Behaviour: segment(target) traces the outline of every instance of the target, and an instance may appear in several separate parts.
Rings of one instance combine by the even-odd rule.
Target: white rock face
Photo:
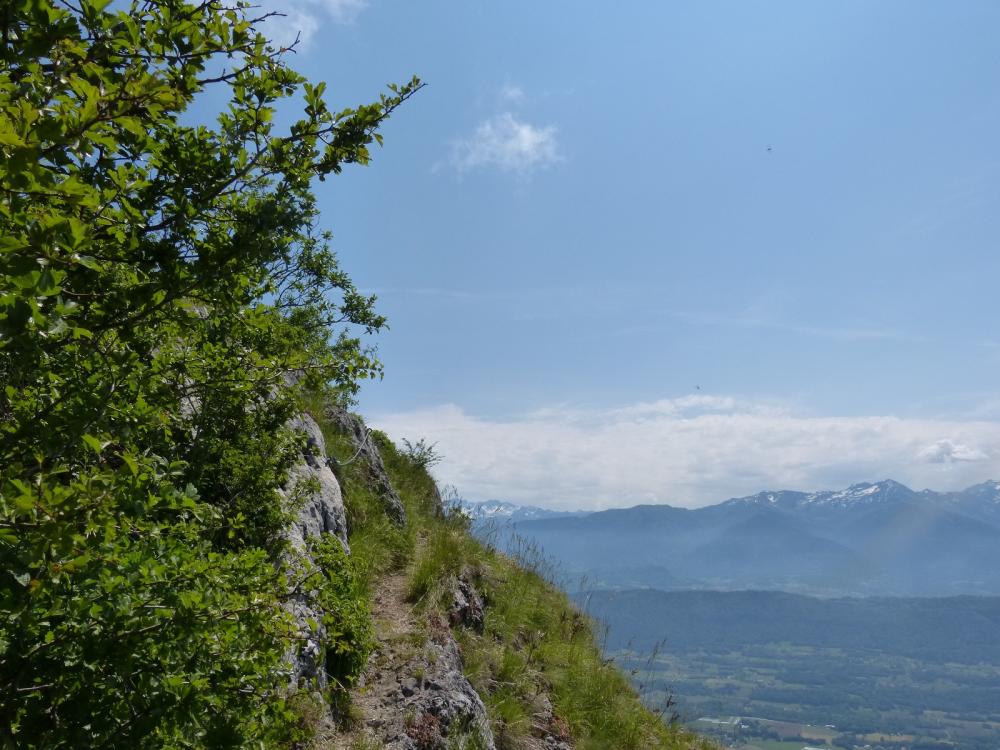
[[[302,499],[293,528],[289,529],[289,539],[297,550],[305,550],[305,540],[311,536],[316,537],[324,533],[334,533],[347,548],[347,535],[346,514],[340,485],[327,462],[325,441],[318,425],[310,416],[303,414],[290,421],[288,426],[292,429],[306,434],[307,442],[301,461],[291,470],[287,484],[282,490],[282,494],[291,502]]]
[[[315,566],[309,555],[307,539],[320,537],[324,534],[334,534],[348,552],[346,513],[340,485],[327,463],[325,443],[321,430],[313,418],[303,414],[291,420],[288,426],[292,429],[304,433],[307,440],[301,459],[290,471],[288,481],[281,491],[284,500],[295,508],[295,516],[285,533],[291,547],[284,560],[290,569],[304,574]],[[312,604],[307,592],[301,592],[290,599],[286,605],[294,620],[298,633],[299,643],[290,648],[287,659],[292,668],[291,685],[326,688],[326,672],[322,663],[323,647],[327,634],[322,622],[322,614]]]

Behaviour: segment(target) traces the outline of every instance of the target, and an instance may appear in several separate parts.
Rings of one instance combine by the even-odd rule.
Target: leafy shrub
[[[323,101],[323,85],[308,84],[258,32],[243,3],[136,0],[132,2],[31,0],[4,4],[0,27],[0,384],[0,744],[20,748],[281,746],[296,737],[295,717],[286,702],[287,668],[282,659],[293,636],[280,604],[285,582],[275,570],[288,513],[276,494],[295,455],[295,438],[282,427],[296,406],[296,391],[307,388],[348,396],[382,368],[358,336],[384,326],[370,298],[359,293],[315,228],[317,213],[309,182],[340,171],[343,163],[366,163],[379,123],[420,85],[414,81],[365,106],[333,114]],[[228,103],[214,126],[188,126],[186,109],[211,87]],[[275,132],[272,117],[282,98],[302,99],[304,111],[287,132]],[[353,644],[338,669],[354,670],[364,633],[350,629],[338,643]],[[356,612],[333,624],[354,627]],[[220,76],[207,65],[231,64]]]
[[[309,581],[306,588],[316,587],[317,591],[313,597],[323,613],[323,622],[327,635],[325,644],[325,667],[327,676],[335,690],[350,687],[364,668],[374,643],[371,615],[366,594],[355,573],[353,561],[346,553],[339,539],[329,535],[311,540],[311,554],[317,566],[315,574]]]

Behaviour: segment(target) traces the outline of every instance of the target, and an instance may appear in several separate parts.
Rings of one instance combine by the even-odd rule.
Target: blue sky
[[[358,409],[397,438],[428,436],[446,456],[438,476],[472,499],[496,497],[559,507],[601,507],[646,502],[698,505],[769,488],[817,489],[888,476],[937,490],[1000,476],[1000,317],[996,310],[1000,265],[1000,4],[990,0],[950,3],[917,1],[572,3],[568,2],[391,2],[383,0],[289,0],[273,34],[305,33],[294,64],[312,79],[326,80],[334,106],[370,101],[385,83],[419,74],[429,85],[385,127],[386,144],[372,164],[317,186],[324,219],[343,263],[361,287],[377,293],[392,330],[378,338],[387,377],[364,388]]]

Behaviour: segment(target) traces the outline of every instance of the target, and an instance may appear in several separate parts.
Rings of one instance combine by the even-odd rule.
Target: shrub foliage
[[[11,0],[0,7],[0,625],[0,743],[16,748],[266,746],[290,742],[296,724],[283,697],[288,681],[283,658],[293,635],[281,606],[286,584],[277,564],[287,512],[276,493],[296,452],[296,437],[283,428],[304,387],[347,396],[381,367],[359,336],[386,323],[338,265],[325,234],[316,230],[317,208],[309,185],[351,163],[366,163],[380,123],[421,85],[414,79],[359,107],[333,113],[324,102],[324,85],[307,82],[286,65],[286,51],[270,45],[246,2],[139,0],[111,7],[108,0]],[[219,114],[213,126],[192,124],[191,105],[208,95]],[[303,108],[285,131],[273,125],[283,99]],[[348,582],[333,579],[325,596],[335,598]]]

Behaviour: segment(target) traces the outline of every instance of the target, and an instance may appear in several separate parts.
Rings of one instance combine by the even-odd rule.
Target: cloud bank
[[[601,410],[554,407],[509,420],[481,419],[454,405],[377,416],[371,421],[395,439],[424,437],[436,444],[445,458],[436,471],[440,481],[455,485],[464,498],[479,499],[495,498],[556,508],[605,508],[655,502],[692,508],[767,489],[837,489],[855,482],[894,478],[915,488],[953,489],[1000,476],[1000,422],[904,419],[891,416],[823,417],[796,414],[779,406],[719,396],[699,395]]]
[[[505,112],[482,121],[468,137],[456,140],[452,145],[450,163],[460,173],[478,169],[496,168],[504,172],[525,175],[537,169],[553,164],[559,160],[555,126],[536,126],[518,119],[512,112]],[[523,95],[518,88],[517,93]]]

